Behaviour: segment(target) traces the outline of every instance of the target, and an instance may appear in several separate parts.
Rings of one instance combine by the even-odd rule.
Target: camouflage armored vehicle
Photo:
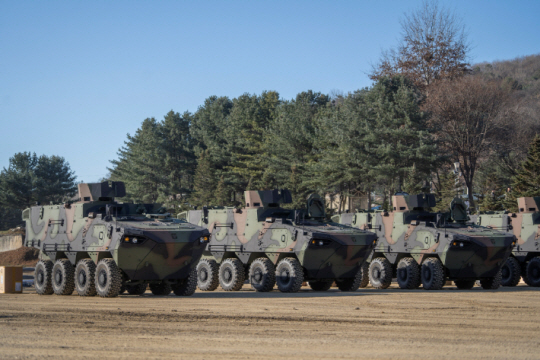
[[[175,219],[154,204],[130,204],[118,203],[113,199],[125,196],[125,186],[121,182],[78,184],[79,196],[78,201],[57,205],[34,206],[24,210],[22,216],[26,223],[26,245],[40,249],[40,259],[35,269],[35,286],[37,294],[46,295],[54,293],[58,295],[71,295],[74,289],[82,296],[114,297],[126,290],[132,295],[145,293],[148,283],[154,295],[169,295],[172,289],[176,295],[192,295],[196,288],[196,277],[195,268],[209,240],[209,233],[206,229]]]
[[[508,257],[516,240],[512,234],[502,232],[472,224],[465,224],[468,218],[463,200],[457,198],[452,201],[450,207],[450,214],[432,213],[427,210],[435,205],[435,198],[431,193],[421,195],[397,195],[392,198],[394,212],[363,212],[337,215],[333,220],[362,229],[374,229],[378,236],[378,242],[370,259],[369,272],[369,280],[375,288],[386,288],[391,284],[392,278],[396,277],[400,288],[409,289],[417,288],[422,284],[425,290],[440,290],[447,280],[453,280],[459,289],[471,289],[478,279],[484,289],[495,289],[499,287],[501,279],[500,269]]]
[[[281,208],[279,204],[290,203],[292,199],[289,190],[268,190],[266,191],[245,191],[246,207],[241,209],[231,208],[222,208],[195,210],[182,213],[178,217],[185,217],[190,223],[205,226],[212,232],[211,239],[197,268],[199,289],[209,291],[214,290],[220,285],[225,291],[235,291],[240,289],[244,283],[246,276],[254,289],[262,292],[271,291],[276,283],[281,292],[298,292],[304,281],[308,281],[313,290],[322,291],[329,290],[334,280],[341,291],[353,291],[358,289],[361,278],[360,269],[362,264],[373,249],[376,239],[374,233],[325,221],[324,201],[316,194],[309,196],[306,210],[290,210]]]
[[[522,277],[526,285],[538,287],[540,284],[540,197],[523,197],[518,199],[518,213],[504,213],[506,212],[480,214],[477,220],[477,224],[499,230],[512,232],[517,237],[517,242],[514,247],[511,255],[507,260],[502,269],[502,286],[516,286]]]

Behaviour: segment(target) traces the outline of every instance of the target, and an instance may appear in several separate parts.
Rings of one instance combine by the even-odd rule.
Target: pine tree
[[[192,205],[204,206],[213,204],[216,197],[216,181],[212,165],[209,154],[209,151],[203,151],[199,157],[194,179],[194,190],[190,198]]]
[[[449,211],[449,207],[451,202],[458,194],[456,187],[456,176],[453,171],[443,171],[439,176],[438,180],[437,203],[433,210],[437,212],[445,212]]]
[[[403,191],[404,191],[410,194],[418,194],[424,191],[424,183],[426,177],[422,174],[419,173],[417,169],[416,164],[413,164],[413,166],[410,170],[405,179],[403,186]]]
[[[537,135],[530,144],[527,157],[522,163],[521,166],[513,180],[514,197],[529,197],[540,196],[540,135]]]
[[[224,180],[224,176],[221,176],[219,181],[218,181],[216,190],[215,195],[215,200],[214,202],[216,206],[229,206],[230,204],[230,197],[227,196],[227,187]]]

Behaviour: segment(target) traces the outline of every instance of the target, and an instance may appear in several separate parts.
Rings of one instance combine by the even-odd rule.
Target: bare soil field
[[[39,296],[26,287],[23,295],[0,295],[0,359],[46,358],[118,358],[141,359],[175,358],[196,359],[301,359],[358,358],[393,359],[410,358],[525,359],[540,358],[540,299],[538,289],[525,286],[488,291],[478,287],[464,292],[451,285],[440,291],[400,290],[394,284],[389,290],[362,289],[351,294],[332,289],[327,292],[313,292],[307,287],[297,294],[257,293],[246,284],[241,292],[199,292],[188,298],[174,296],[156,297],[148,291],[143,297],[124,295],[114,299],[84,298],[77,296]]]

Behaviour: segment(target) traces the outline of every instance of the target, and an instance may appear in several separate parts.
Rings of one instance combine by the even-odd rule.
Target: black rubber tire
[[[284,292],[291,293],[298,292],[302,286],[304,279],[303,269],[298,260],[294,258],[289,257],[283,259],[277,264],[276,271],[276,283],[278,287],[279,291]]]
[[[498,289],[501,285],[502,274],[500,270],[499,271],[494,277],[480,279],[480,284],[483,289],[488,290],[494,290]]]
[[[95,285],[97,293],[101,297],[105,297],[110,298],[118,296],[122,285],[122,277],[118,268],[114,260],[110,258],[106,258],[99,261],[96,268],[95,277]]]
[[[129,295],[136,295],[140,296],[144,295],[147,289],[148,285],[146,282],[142,282],[144,283],[141,283],[133,285],[126,285],[126,289]]]
[[[369,269],[369,279],[373,287],[377,289],[385,289],[389,287],[392,281],[392,266],[388,260],[384,257],[380,257],[372,260]]]
[[[166,282],[162,281],[161,282],[155,283],[150,283],[149,287],[153,295],[158,296],[168,296],[172,291],[172,285]]]
[[[366,262],[363,263],[361,269],[361,280],[360,278],[359,288],[364,288],[368,286],[369,282],[369,269],[370,263],[366,261]]]
[[[74,280],[74,274],[75,272],[73,266],[68,259],[60,259],[55,262],[52,271],[52,286],[53,290],[56,295],[71,295],[73,292],[75,287]]]
[[[316,281],[318,280],[312,280],[307,282],[313,291],[328,291],[331,287],[334,281],[332,280]]]
[[[211,259],[201,259],[197,265],[196,270],[196,276],[197,284],[200,290],[205,291],[214,291],[219,285],[219,277],[218,273],[219,271],[219,267],[216,261]]]
[[[528,263],[527,267],[527,271],[528,285],[534,287],[540,287],[540,257],[533,257]]]
[[[119,295],[120,295],[124,294],[127,290],[127,285],[125,281],[123,281],[121,285],[120,292],[119,290]]]
[[[259,292],[268,292],[272,290],[276,282],[275,273],[275,267],[271,260],[267,258],[262,257],[256,259],[251,263],[249,271],[249,281],[252,288]]]
[[[228,291],[237,291],[241,289],[244,283],[245,279],[245,272],[244,267],[242,263],[239,259],[233,258],[228,258],[221,263],[219,270],[219,283],[223,290]]]
[[[503,266],[501,270],[501,276],[502,274],[501,283],[502,286],[511,287],[515,287],[519,283],[521,276],[521,268],[520,264],[517,259],[513,257],[509,257]]]
[[[397,280],[398,284],[401,289],[415,289],[419,287],[421,283],[420,274],[420,268],[417,262],[411,257],[405,257],[400,260],[397,265]]]
[[[528,261],[521,263],[521,276],[524,282],[529,286],[530,286],[530,282],[528,276],[527,278],[527,273]]]
[[[172,285],[172,290],[176,296],[190,296],[194,294],[196,290],[197,286],[197,270],[193,269],[190,273],[189,277],[180,281],[176,284]]]
[[[338,279],[336,279],[336,284],[338,288],[342,291],[349,292],[358,290],[362,282],[364,273],[362,267],[361,267],[356,274],[354,278]],[[367,270],[366,273],[367,275]],[[369,283],[369,278],[368,281]]]
[[[454,283],[458,289],[463,290],[468,290],[473,288],[476,282],[475,280],[454,280]]]
[[[75,271],[74,279],[75,281],[75,288],[79,296],[94,296],[98,293],[95,288],[95,272],[96,266],[92,259],[83,259],[78,262]]]
[[[42,295],[52,295],[54,292],[52,285],[52,271],[53,265],[52,261],[48,260],[41,260],[35,265],[34,279],[34,283],[35,289],[37,294]]]
[[[441,290],[445,283],[445,275],[443,266],[441,262],[438,258],[428,258],[421,264],[421,280],[424,290]]]

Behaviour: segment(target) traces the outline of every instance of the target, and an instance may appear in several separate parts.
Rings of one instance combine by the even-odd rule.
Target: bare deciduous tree
[[[467,32],[461,18],[457,17],[455,13],[446,8],[440,7],[436,1],[425,1],[419,9],[409,14],[405,14],[404,18],[401,22],[401,38],[397,48],[384,51],[378,63],[373,66],[370,77],[373,81],[385,76],[392,76],[396,74],[401,74],[409,78],[419,89],[424,90],[436,80],[453,79],[464,74],[469,66],[468,59],[468,53],[470,46],[467,39]]]
[[[454,161],[460,162],[464,180],[468,190],[470,204],[474,209],[473,190],[473,181],[480,159],[488,153],[496,140],[498,131],[504,131],[502,118],[505,114],[506,102],[509,96],[507,92],[501,89],[497,82],[485,80],[479,77],[471,76],[466,76],[459,79],[440,82],[437,86],[432,89],[426,103],[426,107],[431,113],[431,124],[436,131],[439,140],[444,151],[452,157]]]

